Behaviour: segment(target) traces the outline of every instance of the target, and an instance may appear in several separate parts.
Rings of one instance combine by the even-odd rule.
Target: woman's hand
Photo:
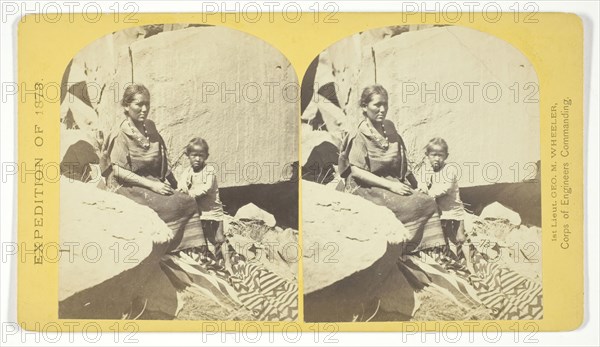
[[[166,179],[169,183],[170,185],[173,189],[177,189],[178,187],[178,183],[171,171],[166,177]]]
[[[171,195],[175,192],[174,191],[170,184],[165,182],[155,181],[157,182],[153,182],[149,188],[156,193],[163,195]]]
[[[419,192],[426,194],[428,194],[428,190],[426,186],[422,184],[419,184],[416,189]]]
[[[413,191],[411,187],[401,182],[390,182],[389,188],[388,189],[393,192],[397,194],[406,196],[410,195],[414,192]]]

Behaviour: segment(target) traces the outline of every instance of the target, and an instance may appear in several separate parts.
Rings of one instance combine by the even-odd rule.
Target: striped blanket
[[[475,274],[470,273],[465,266],[465,258],[452,255],[446,248],[430,249],[405,257],[402,266],[407,267],[413,274],[413,279],[427,285],[433,285],[444,291],[451,300],[458,304],[470,306],[480,304],[490,310],[491,317],[500,320],[538,320],[543,318],[542,291],[541,284],[518,273],[511,269],[507,265],[491,259],[483,252],[471,244],[471,258]]]
[[[476,251],[473,257],[473,262],[476,274],[469,277],[473,287],[477,290],[478,296],[484,305],[492,310],[492,315],[498,319],[538,320],[543,318],[542,291],[541,284],[529,279],[510,269],[495,262],[491,262],[485,254]]]
[[[298,289],[296,284],[283,279],[260,265],[248,262],[242,255],[236,253],[232,257],[233,274],[229,274],[220,262],[211,257],[201,257],[179,252],[165,256],[162,263],[163,270],[169,277],[174,286],[180,291],[187,290],[191,292],[206,296],[222,306],[242,306],[250,311],[255,319],[269,321],[292,321],[298,318]]]

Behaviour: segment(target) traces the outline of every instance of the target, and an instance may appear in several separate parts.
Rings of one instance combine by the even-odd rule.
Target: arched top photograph
[[[303,268],[305,318],[307,322],[343,322],[520,319],[539,319],[543,318],[541,247],[540,129],[539,86],[536,71],[526,56],[508,42],[481,31],[459,26],[435,25],[405,25],[372,29],[357,33],[332,44],[316,57],[303,76],[301,109],[303,241],[305,247],[320,243],[336,245],[336,263],[306,261]],[[514,263],[510,252],[528,253],[527,247],[535,248],[527,265]],[[518,284],[520,289],[508,295],[503,287]],[[518,245],[516,250],[508,251],[509,245]]]
[[[106,35],[85,46],[72,58],[63,75],[60,115],[61,172],[60,241],[97,245],[103,255],[113,251],[129,255],[126,262],[104,257],[97,261],[86,261],[85,249],[75,249],[59,263],[59,317],[64,319],[223,320],[292,321],[298,316],[297,258],[281,249],[287,244],[297,245],[298,225],[298,132],[299,96],[297,76],[290,62],[275,48],[260,38],[227,27],[189,24],[156,24],[129,28]],[[280,241],[273,251],[286,255],[275,259],[266,257],[265,251],[273,240]]]

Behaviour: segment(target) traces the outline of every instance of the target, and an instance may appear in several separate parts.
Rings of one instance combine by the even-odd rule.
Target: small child
[[[459,188],[457,180],[456,171],[450,169],[445,165],[445,161],[449,155],[447,142],[444,139],[437,137],[430,140],[426,147],[426,156],[429,161],[433,174],[428,173],[426,180],[427,187],[424,190],[428,195],[436,199],[440,215],[446,245],[450,250],[450,241],[456,246],[455,254],[457,254],[460,247],[466,260],[466,265],[470,272],[473,273],[473,269],[470,256],[469,245],[465,244],[466,238],[464,230],[464,224],[465,210],[459,194]]]
[[[224,235],[223,218],[223,207],[220,200],[217,179],[213,167],[206,165],[206,161],[209,155],[209,147],[206,141],[200,137],[196,137],[189,142],[186,148],[186,154],[190,162],[190,168],[184,171],[182,191],[195,198],[197,203],[205,239],[209,241],[215,248],[215,253],[220,252],[223,257],[226,269],[232,274],[232,270],[227,241]],[[208,253],[207,244],[201,251],[202,256]]]

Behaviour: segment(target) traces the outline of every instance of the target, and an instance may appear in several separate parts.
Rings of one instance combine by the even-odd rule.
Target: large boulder
[[[106,131],[112,128],[120,118],[122,111],[120,104],[121,97],[127,85],[134,82],[134,63],[131,58],[130,45],[134,42],[165,32],[184,29],[194,25],[186,24],[156,24],[133,27],[120,30],[104,36],[92,42],[76,54],[68,65],[63,75],[61,91],[61,119],[69,129],[76,128],[92,131],[98,129]]]
[[[503,219],[509,222],[514,225],[521,225],[521,219],[520,215],[516,212],[506,207],[498,202],[494,202],[484,208],[480,215],[480,217],[484,219],[488,218],[493,219]]]
[[[276,221],[275,217],[271,214],[261,209],[253,203],[248,204],[243,206],[239,208],[235,216],[237,219],[246,220],[251,220],[262,221],[266,225],[270,227],[274,227],[276,225]]]
[[[302,156],[301,160],[302,170],[302,179],[322,184],[326,184],[333,180],[337,172],[340,142],[329,132],[325,131],[302,131]]]
[[[220,187],[224,187],[277,182],[289,179],[293,163],[298,160],[298,139],[297,122],[299,93],[296,74],[290,62],[275,48],[264,41],[242,32],[223,27],[200,27],[162,33],[134,43],[130,46],[134,67],[134,80],[147,86],[152,94],[151,118],[155,121],[170,151],[172,165],[179,164],[176,160],[191,138],[200,136],[207,140],[210,147],[209,161],[218,171]],[[186,165],[186,160],[182,160],[180,168]]]
[[[61,129],[60,152],[60,165],[61,175],[65,176],[71,179],[87,182],[99,176],[99,172],[93,172],[93,168],[98,167],[100,159],[98,150],[99,145],[96,139],[92,137],[93,133],[85,130],[71,129]]]
[[[497,202],[519,214],[522,223],[541,227],[541,182],[539,178],[515,183],[501,183],[489,185],[466,187],[461,187],[460,192],[461,198],[470,211],[477,215],[481,214],[484,208],[494,202]]]
[[[374,204],[358,196],[329,189],[322,185],[306,181],[302,181],[302,205],[303,227],[302,231],[303,253],[303,273],[304,293],[307,294],[329,286],[338,281],[364,269],[368,268],[384,255],[389,244],[400,244],[408,238],[408,231],[389,209]]]
[[[113,127],[122,114],[120,102],[123,92],[127,85],[133,82],[133,70],[129,52],[129,45],[135,41],[145,38],[146,31],[145,27],[135,27],[118,31],[95,40],[75,55],[66,70],[63,79],[61,106],[61,119],[65,122],[70,120],[74,124],[69,124],[68,128],[75,127],[88,131],[94,131],[98,129],[106,131]]]
[[[326,76],[325,81],[334,80],[341,110],[348,116],[343,124],[355,124],[363,117],[359,104],[360,94],[365,86],[375,83],[381,84],[389,91],[389,107],[388,118],[393,121],[406,142],[411,163],[419,163],[423,157],[424,147],[432,137],[443,137],[448,143],[451,151],[448,160],[461,168],[460,186],[471,186],[502,182],[518,182],[524,179],[531,165],[540,159],[538,81],[533,65],[519,50],[502,39],[468,28],[455,26],[433,27],[410,27],[404,31],[400,30],[387,35],[379,29],[354,35],[332,45],[323,52],[317,68],[316,76]],[[471,175],[469,167],[475,168]]]
[[[177,309],[176,292],[160,268],[159,262],[174,235],[171,229],[150,208],[138,204],[123,196],[96,188],[94,184],[87,184],[74,180],[61,178],[60,237],[61,253],[59,263],[59,288],[58,293],[60,318],[119,318],[130,311],[132,303],[137,298],[148,298],[154,294],[170,292],[166,295],[157,295],[155,300],[149,300],[146,308],[164,312],[169,311],[173,316]]]
[[[182,154],[183,148],[192,137],[201,136],[209,142],[211,155],[209,160],[219,171],[220,187],[233,187],[254,184],[268,184],[289,180],[298,157],[297,121],[299,93],[296,74],[290,63],[278,50],[254,36],[225,27],[159,24],[134,27],[118,31],[98,39],[77,53],[65,70],[61,95],[61,119],[66,129],[80,129],[90,133],[90,138],[96,138],[95,132],[101,130],[106,134],[123,120],[124,115],[120,102],[124,89],[131,83],[142,83],[149,88],[151,95],[151,115],[168,146],[170,163],[174,166],[175,174],[179,174],[187,164]]]

